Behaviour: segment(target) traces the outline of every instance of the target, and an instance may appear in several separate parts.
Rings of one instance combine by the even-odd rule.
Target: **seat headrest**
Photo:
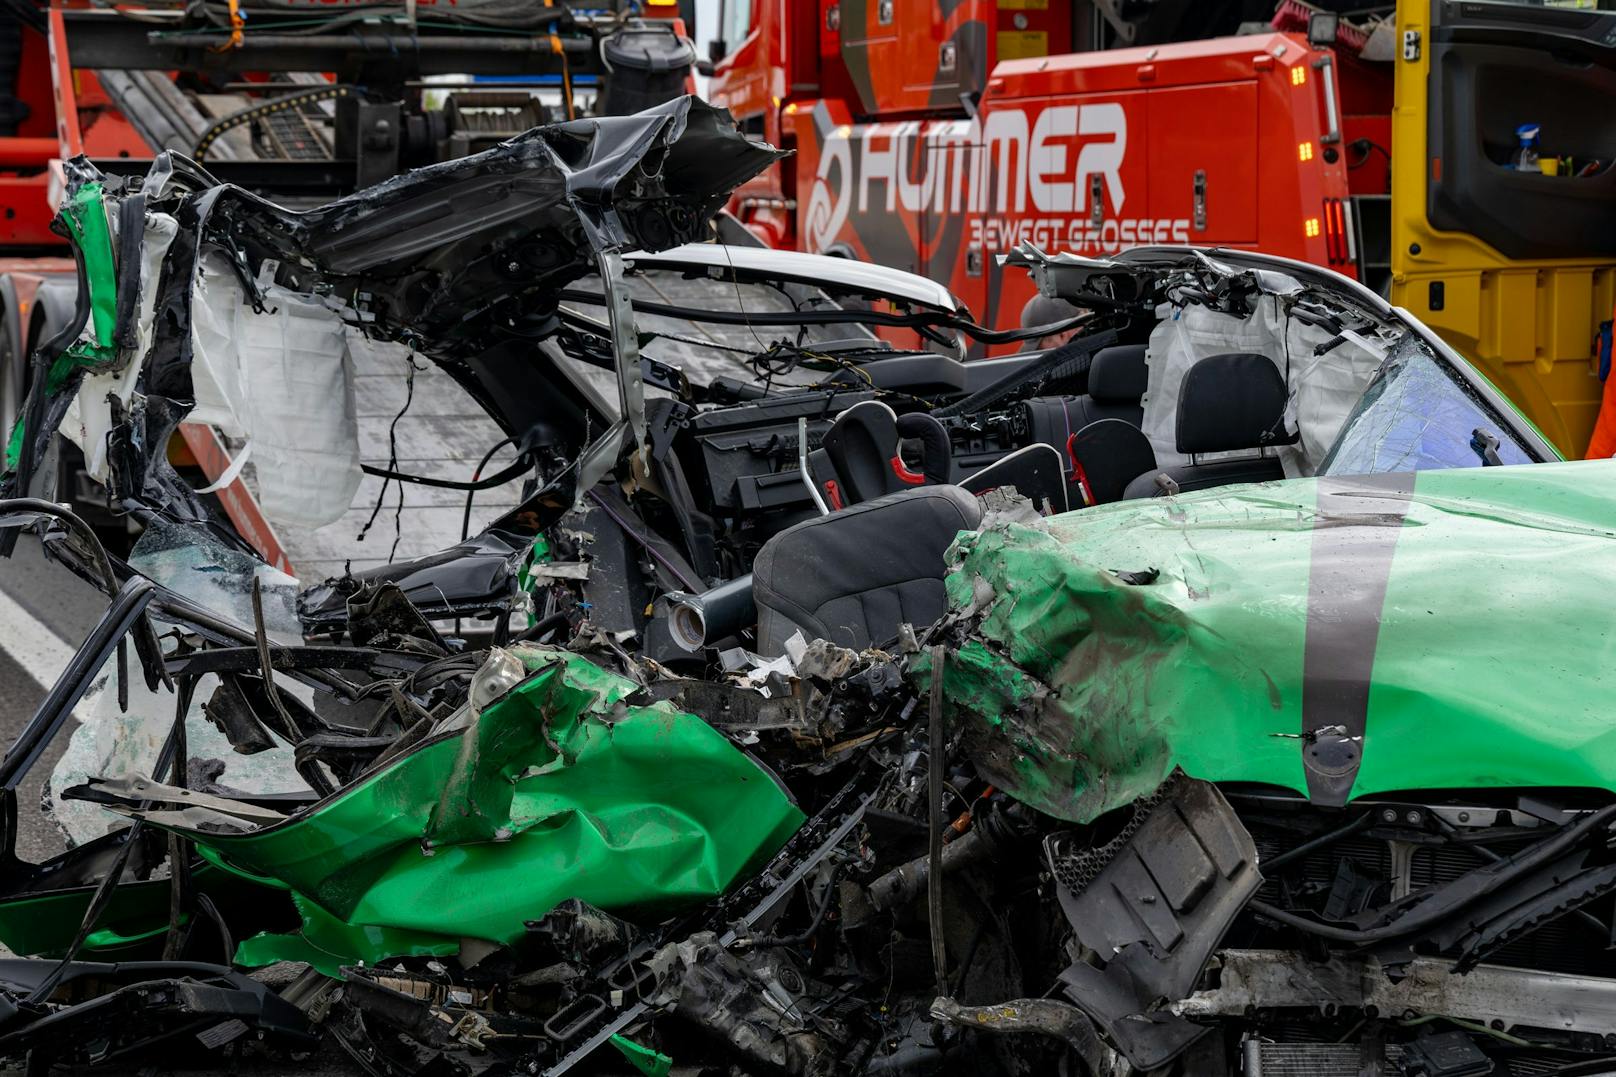
[[[889,463],[897,453],[898,439],[897,418],[892,408],[882,401],[866,400],[855,404],[839,415],[824,436],[822,444],[849,503],[867,501],[902,487]]]
[[[1148,369],[1146,363],[1146,347],[1142,345],[1119,345],[1099,350],[1093,357],[1088,376],[1088,395],[1100,403],[1138,403],[1146,391],[1148,380]]]
[[[1230,353],[1203,358],[1190,367],[1181,386],[1176,429],[1177,450],[1185,455],[1239,450],[1291,443],[1296,437],[1285,432],[1284,415],[1288,393],[1284,378],[1271,359],[1255,353]]]
[[[952,443],[949,433],[942,423],[928,412],[910,412],[897,417],[896,430],[902,439],[918,439],[922,442],[921,472],[928,484],[944,484],[952,481]]]

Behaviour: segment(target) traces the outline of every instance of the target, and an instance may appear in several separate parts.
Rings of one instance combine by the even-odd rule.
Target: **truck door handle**
[[[1332,144],[1340,141],[1340,127],[1336,99],[1336,91],[1333,70],[1333,57],[1327,54],[1314,61],[1313,66],[1319,71],[1321,87],[1324,95],[1327,131],[1319,138],[1320,144]]]

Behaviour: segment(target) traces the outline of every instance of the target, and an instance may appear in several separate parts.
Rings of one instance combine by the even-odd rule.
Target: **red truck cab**
[[[882,0],[791,5],[781,0],[724,0],[721,49],[709,95],[757,136],[795,150],[797,155],[739,192],[731,210],[770,245],[863,258],[926,275],[950,286],[985,325],[1016,325],[1033,288],[1023,273],[1000,274],[995,257],[1021,243],[1097,256],[1140,244],[1181,243],[1262,249],[1369,278],[1384,276],[1388,157],[1372,155],[1389,144],[1393,71],[1357,60],[1362,37],[1314,46],[1304,32],[1271,32],[1079,53],[1071,6],[967,0],[947,10],[933,0]],[[1282,11],[1275,23],[1305,31],[1306,19]]]

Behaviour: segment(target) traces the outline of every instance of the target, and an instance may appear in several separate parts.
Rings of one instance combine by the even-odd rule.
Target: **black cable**
[[[465,542],[469,533],[469,522],[475,494],[478,488],[477,484],[483,469],[500,449],[513,443],[511,438],[507,436],[490,448],[474,469],[470,486],[467,491],[462,522],[461,541]],[[517,463],[523,462],[519,456]]]
[[[558,612],[542,618],[513,638],[512,642],[522,642],[535,641],[546,633],[565,626],[569,620],[568,615],[564,612]]]
[[[829,910],[836,897],[836,888],[843,868],[839,864],[833,870],[826,887],[826,891],[806,930],[798,934],[786,936],[772,935],[758,936],[747,941],[751,948],[802,946],[812,940],[823,925]]]
[[[1308,854],[1321,846],[1330,844],[1366,826],[1371,821],[1371,813],[1366,813],[1343,826],[1316,836],[1289,850],[1262,863],[1263,872],[1271,872],[1276,868]]]
[[[962,399],[932,412],[938,419],[970,414],[987,408],[1027,387],[1052,377],[1063,366],[1085,357],[1091,357],[1099,351],[1118,342],[1117,330],[1107,330],[1075,339],[1045,353],[1033,361]],[[1083,316],[1085,321],[1094,316]]]
[[[510,465],[494,475],[476,482],[433,478],[370,465],[361,465],[362,473],[391,481],[454,490],[486,490],[500,486],[523,474],[529,468],[528,457],[524,455]]]
[[[1391,158],[1390,152],[1383,146],[1368,138],[1360,138],[1348,144],[1348,149],[1356,152],[1359,156],[1355,163],[1349,160],[1348,169],[1354,169],[1367,164],[1372,152],[1378,150],[1389,162]]]
[[[406,398],[401,408],[391,421],[388,431],[389,455],[388,472],[396,472],[397,464],[396,426],[412,405],[416,369],[412,355],[406,357],[407,368],[406,379]],[[389,476],[384,478],[371,514],[354,541],[363,542],[375,522],[383,506],[389,482],[394,480]],[[400,483],[398,507],[395,513],[395,539],[387,562],[391,565],[401,533],[401,514],[403,506],[402,479]],[[362,465],[362,472],[370,470]]]

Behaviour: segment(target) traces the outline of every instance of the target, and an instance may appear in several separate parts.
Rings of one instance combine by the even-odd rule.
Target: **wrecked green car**
[[[86,246],[108,225],[76,340],[58,342],[18,429],[0,519],[107,592],[110,608],[0,768],[0,800],[14,836],[20,781],[59,735],[73,741],[52,774],[48,810],[75,841],[53,861],[0,864],[0,982],[0,1056],[91,1065],[230,1050],[301,1058],[322,1037],[369,1074],[780,1074],[1577,1074],[1616,1068],[1616,766],[1606,688],[1609,595],[1616,593],[1616,464],[1564,462],[1497,392],[1419,324],[1335,273],[1250,253],[1154,247],[1094,260],[1021,248],[1007,257],[1080,312],[1059,324],[990,332],[935,283],[879,267],[703,240],[727,192],[774,157],[718,113],[687,100],[624,120],[561,125],[301,214],[252,199],[177,159],[133,189],[76,171],[68,209]],[[492,480],[421,474],[369,461],[340,424],[357,336],[448,376],[483,407],[513,458]],[[240,482],[272,524],[334,526],[366,479],[468,494],[521,481],[518,501],[446,549],[292,579],[218,496]],[[328,385],[333,445],[304,500],[268,462],[300,448],[283,394],[254,362]],[[48,497],[57,437],[71,441],[139,535],[125,557]],[[181,425],[205,427],[237,456],[232,474],[186,473],[166,450]],[[968,362],[966,349],[1059,335],[1061,346]]]

